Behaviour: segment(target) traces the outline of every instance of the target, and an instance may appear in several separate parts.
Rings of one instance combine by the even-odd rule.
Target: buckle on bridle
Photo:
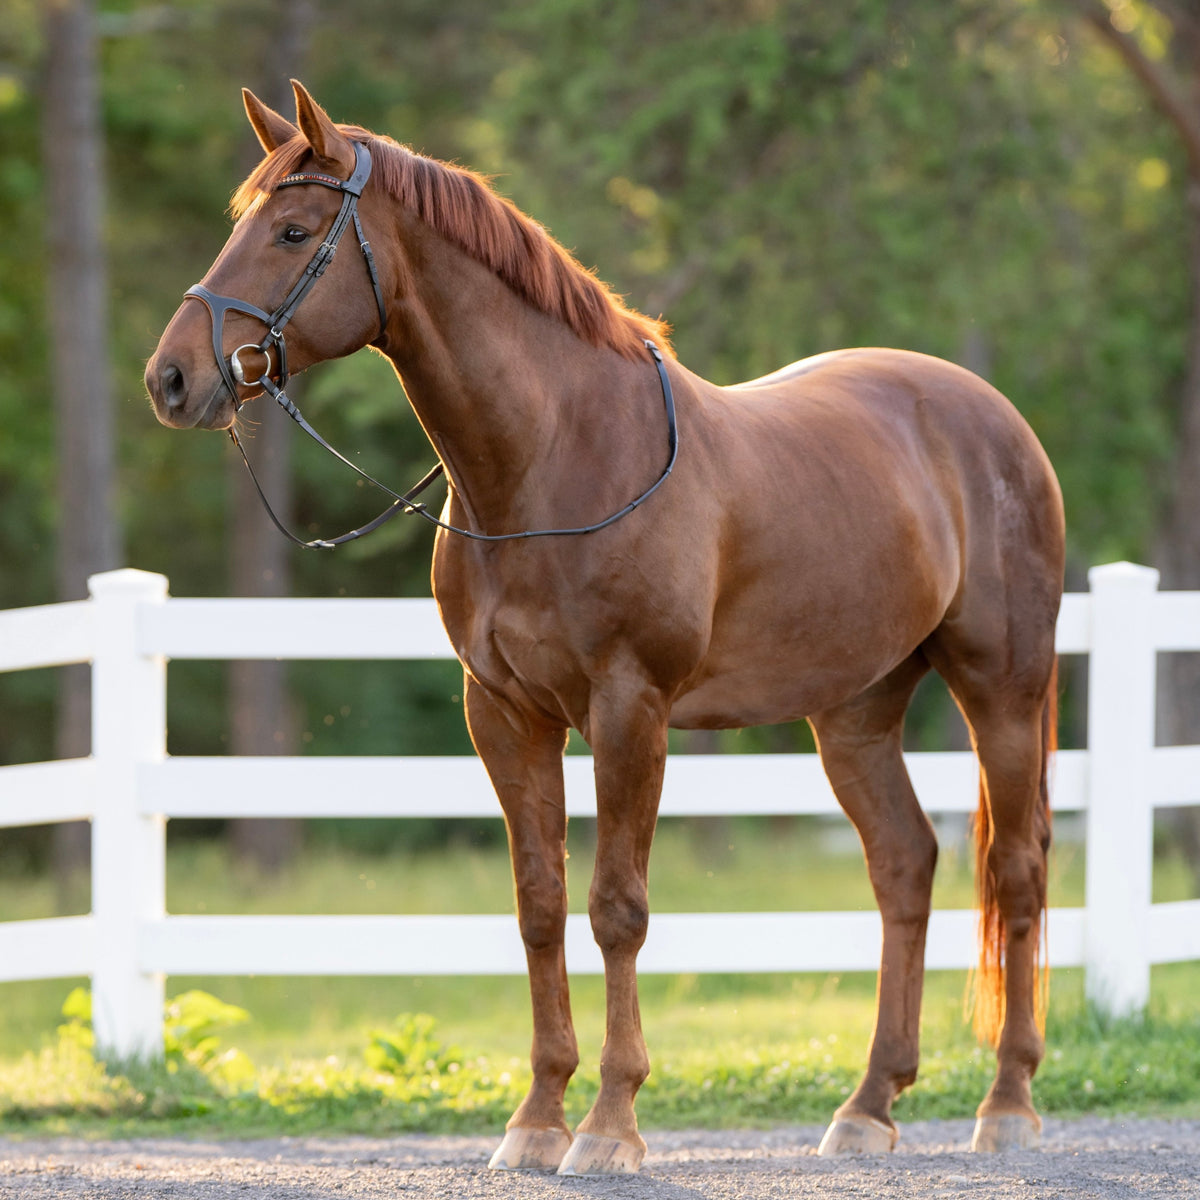
[[[269,375],[270,371],[270,355],[269,348],[258,343],[246,343],[236,348],[230,355],[229,363],[231,373],[238,384],[245,385],[255,382],[246,378],[244,369],[238,357],[243,350],[249,349],[262,354],[266,360],[266,367],[262,374]]]

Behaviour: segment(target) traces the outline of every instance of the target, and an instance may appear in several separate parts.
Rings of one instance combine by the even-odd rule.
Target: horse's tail
[[[974,823],[976,847],[976,882],[979,917],[980,956],[973,987],[975,1033],[980,1039],[994,1046],[998,1041],[1005,1014],[1005,923],[1000,909],[995,878],[988,861],[994,834],[985,787],[981,776],[979,808]],[[1033,826],[1045,854],[1049,850],[1051,830],[1049,774],[1052,757],[1057,748],[1057,724],[1058,706],[1057,663],[1055,659],[1047,689],[1042,714],[1039,792]],[[1044,1030],[1049,991],[1049,971],[1046,959],[1047,919],[1044,871],[1041,876],[1042,893],[1039,897],[1041,920],[1037,935],[1038,976],[1035,991],[1035,1015],[1040,1029]]]

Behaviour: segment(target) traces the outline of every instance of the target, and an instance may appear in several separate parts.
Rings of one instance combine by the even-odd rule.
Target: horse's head
[[[295,80],[296,125],[268,108],[248,91],[242,92],[250,121],[268,157],[237,195],[233,233],[201,283],[190,290],[166,329],[146,368],[145,381],[160,422],[170,426],[221,429],[231,426],[241,404],[313,363],[350,353],[381,336],[386,316],[373,257],[358,227],[357,200],[370,171],[370,157],[364,146],[339,129]],[[351,230],[342,254],[332,254],[347,226]],[[364,223],[369,226],[369,200],[363,203]]]

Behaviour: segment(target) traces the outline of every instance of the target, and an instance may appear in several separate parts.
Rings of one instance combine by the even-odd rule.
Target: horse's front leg
[[[560,1168],[560,1174],[605,1174],[637,1171],[647,1148],[638,1131],[634,1107],[635,1095],[650,1071],[641,1025],[637,992],[636,957],[646,937],[648,922],[648,862],[657,814],[667,750],[666,701],[651,688],[629,682],[592,702],[587,733],[594,754],[597,797],[597,853],[588,906],[593,932],[604,958],[606,989],[606,1033],[601,1059],[601,1088],[591,1110],[577,1128],[575,1140]]]
[[[567,897],[565,871],[566,821],[562,769],[565,729],[533,722],[468,677],[465,686],[465,705],[471,737],[494,785],[505,816],[514,875],[519,926],[525,944],[533,1012],[532,1087],[506,1126],[506,1135],[490,1161],[491,1168],[556,1170],[572,1142],[563,1107],[564,1092],[579,1060],[571,1017],[564,949]]]

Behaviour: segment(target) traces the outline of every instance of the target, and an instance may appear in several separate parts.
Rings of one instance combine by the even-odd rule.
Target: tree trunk
[[[291,755],[298,749],[298,720],[288,693],[286,665],[280,662],[239,661],[230,664],[229,676],[232,753],[240,755]],[[233,594],[240,596],[285,596],[290,592],[292,547],[272,525],[239,458],[230,455],[231,538],[231,582]],[[292,0],[279,5],[277,23],[268,40],[268,73],[259,93],[267,104],[286,115],[294,104],[288,78],[301,76],[317,14],[316,0]],[[286,524],[291,510],[290,448],[295,430],[281,411],[272,405],[272,411],[255,413],[257,424],[249,446],[266,493]],[[294,857],[302,838],[302,822],[294,819],[231,821],[228,834],[234,858],[246,867],[276,873]],[[255,141],[247,137],[247,170],[261,153]],[[287,387],[294,400],[299,398],[300,380]],[[254,403],[265,406],[271,403],[264,397]]]
[[[84,598],[88,575],[118,566],[122,556],[121,536],[115,513],[115,452],[107,331],[107,282],[103,236],[103,145],[100,121],[95,20],[91,0],[45,0],[44,23],[47,50],[43,115],[43,156],[46,176],[51,387],[56,421],[58,531],[55,580],[60,601]],[[58,757],[81,757],[90,753],[90,672],[86,666],[62,671],[56,749]],[[90,830],[85,822],[55,826],[54,857],[58,878],[88,863]]]

